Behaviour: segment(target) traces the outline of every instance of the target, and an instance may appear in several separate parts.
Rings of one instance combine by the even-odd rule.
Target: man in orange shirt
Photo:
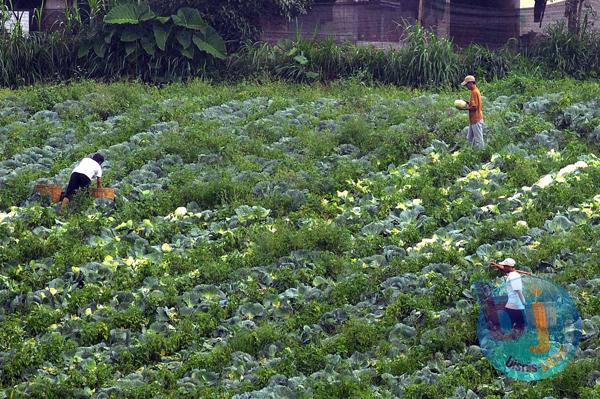
[[[476,85],[475,77],[469,74],[460,85],[465,86],[471,91],[470,101],[468,102],[469,120],[469,129],[467,137],[470,144],[480,149],[484,148],[483,131],[482,97],[479,90]]]

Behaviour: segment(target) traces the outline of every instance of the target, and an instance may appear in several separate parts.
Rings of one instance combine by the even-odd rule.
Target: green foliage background
[[[231,43],[231,49],[235,51],[243,42],[259,40],[260,32],[260,16],[278,15],[288,18],[307,12],[314,0],[249,0],[245,1],[233,0],[216,1],[212,0],[150,0],[151,7],[158,12],[165,15],[176,12],[180,7],[188,7],[197,8],[208,21],[213,26]]]
[[[409,87],[455,87],[465,74],[474,74],[480,80],[491,81],[505,77],[509,72],[541,74],[547,78],[574,77],[582,79],[595,78],[600,74],[600,37],[597,31],[586,29],[578,34],[568,33],[564,23],[550,28],[546,37],[528,49],[520,50],[510,43],[504,49],[492,50],[475,44],[458,51],[449,40],[437,36],[417,25],[407,29],[404,46],[397,50],[386,50],[369,46],[358,46],[347,43],[336,43],[333,39],[319,40],[298,37],[294,40],[283,40],[276,44],[249,42],[228,42],[229,56],[223,60],[197,56],[191,58],[175,51],[147,59],[143,50],[133,53],[142,55],[138,61],[132,63],[131,54],[116,46],[102,57],[94,56],[78,58],[80,48],[85,51],[90,40],[85,30],[78,34],[56,33],[33,33],[29,36],[0,34],[0,86],[15,87],[37,83],[88,78],[109,81],[124,79],[137,79],[151,83],[186,81],[197,76],[221,82],[234,82],[248,79],[262,81],[280,79],[290,82],[329,82],[336,79],[351,78],[368,83],[394,84]],[[208,15],[205,19],[214,25],[227,40],[233,36]],[[237,38],[242,38],[245,33],[236,32]],[[227,25],[234,30],[243,28]]]

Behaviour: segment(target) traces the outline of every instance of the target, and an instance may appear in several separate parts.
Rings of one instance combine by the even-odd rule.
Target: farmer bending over
[[[507,313],[511,321],[512,330],[509,338],[515,339],[519,337],[523,334],[525,326],[525,308],[526,302],[523,293],[523,285],[521,275],[515,268],[516,261],[512,258],[508,258],[503,261],[498,263],[492,261],[491,265],[507,274],[506,279],[506,290],[508,295],[508,299],[504,309]]]
[[[476,85],[475,77],[471,75],[467,75],[461,85],[462,85],[467,87],[471,92],[470,100],[467,108],[469,112],[469,128],[467,138],[470,144],[480,149],[484,149],[483,130],[482,98],[479,90]]]
[[[64,197],[62,197],[61,211],[70,201],[78,189],[84,188],[90,185],[92,179],[97,178],[97,187],[98,189],[102,188],[101,182],[102,170],[101,164],[104,162],[104,158],[101,154],[97,153],[90,158],[88,157],[82,159],[74,169],[71,175]]]

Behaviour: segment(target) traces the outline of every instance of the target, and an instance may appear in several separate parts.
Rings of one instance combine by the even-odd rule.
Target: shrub
[[[225,58],[226,51],[224,41],[212,26],[208,25],[195,8],[180,8],[171,15],[163,17],[155,14],[146,2],[120,4],[111,9],[102,23],[90,31],[79,47],[78,58],[91,57],[95,64],[104,67],[104,75],[110,70],[116,69],[119,74],[131,73],[135,76],[143,76],[145,80],[168,79],[193,75],[199,65],[204,65],[216,58]]]
[[[234,0],[217,1],[197,0],[150,0],[151,7],[159,13],[167,15],[173,14],[182,7],[190,7],[198,9],[201,13],[217,30],[227,41],[231,42],[233,48],[248,40],[258,40],[260,33],[260,15],[271,14],[280,15],[290,18],[304,12],[311,6],[313,0],[293,0],[289,1],[261,0],[238,1]]]
[[[8,34],[0,33],[0,86],[11,87],[31,85],[38,82],[54,80],[59,81],[80,77],[82,72],[78,66],[76,53],[79,42],[79,37],[54,33],[43,33],[33,32],[26,36],[17,34]]]
[[[404,83],[413,82],[413,86],[426,86],[430,87],[441,86],[450,86],[456,84],[462,76],[459,66],[459,58],[453,47],[452,42],[447,39],[441,38],[417,24],[415,26],[408,28],[406,33],[407,37],[400,51],[404,72],[405,70]]]
[[[463,51],[462,55],[463,69],[469,73],[478,76],[483,76],[488,80],[504,78],[510,70],[512,65],[517,63],[519,55],[515,53],[508,48],[503,49],[499,51],[493,51],[485,47],[477,45],[470,45]]]
[[[345,337],[347,348],[351,354],[353,351],[364,352],[375,346],[383,337],[383,329],[381,324],[375,323],[364,323],[364,321],[354,319],[350,319],[341,327],[340,331]]]
[[[364,150],[368,150],[376,146],[378,143],[373,142],[371,138],[372,134],[371,133],[372,129],[364,119],[360,118],[352,118],[352,119],[345,121],[340,127],[337,135],[339,144],[352,144]]]
[[[589,78],[597,77],[600,73],[600,33],[592,30],[586,25],[581,29],[580,34],[569,32],[563,21],[550,26],[547,30],[547,36],[533,47],[532,55],[544,63],[549,70],[558,72],[561,75],[572,76],[576,78]]]
[[[336,43],[332,37],[322,40],[316,37],[306,38],[299,36],[294,40],[283,40],[275,45],[263,43],[247,44],[229,59],[228,66],[230,73],[237,77],[250,75],[258,77],[271,77],[300,82],[318,79],[324,82],[341,78],[358,78],[362,80],[403,85],[411,87],[448,87],[457,85],[465,74],[474,73],[488,80],[504,77],[511,69],[521,64],[522,60],[516,53],[508,48],[499,52],[495,52],[480,46],[472,46],[461,52],[456,51],[451,41],[440,37],[419,25],[407,27],[402,47],[397,50],[385,50],[371,46],[359,46],[349,43]]]
[[[241,351],[255,356],[260,351],[264,348],[264,346],[275,341],[279,336],[279,332],[272,326],[265,324],[254,330],[241,330],[233,336],[229,343],[229,347],[232,352]]]
[[[118,11],[131,6],[126,4],[117,7],[106,16],[109,24],[97,23],[82,26],[78,34],[32,32],[28,36],[0,33],[0,86],[15,87],[45,81],[56,81],[89,77],[110,80],[125,76],[156,82],[180,80],[200,75],[221,80],[236,80],[250,77],[288,80],[296,82],[321,81],[350,78],[370,83],[376,82],[414,87],[448,87],[457,85],[464,74],[474,74],[481,80],[499,79],[516,70],[548,74],[553,73],[580,78],[593,78],[600,74],[600,34],[584,25],[579,33],[569,33],[564,24],[554,24],[548,30],[546,36],[519,54],[511,43],[496,52],[474,44],[461,51],[455,49],[451,41],[440,37],[418,25],[407,28],[402,48],[395,50],[385,50],[374,47],[335,42],[333,38],[323,40],[298,37],[294,40],[283,40],[275,45],[253,42],[246,39],[257,39],[259,34],[258,17],[264,10],[289,17],[305,11],[311,0],[298,0],[282,3],[262,2],[254,7],[231,0],[224,3],[199,0],[176,0],[166,2],[153,0],[149,3],[155,13],[175,16],[185,6],[197,7],[196,16],[215,28],[203,42],[208,43],[222,35],[230,49],[238,51],[222,63],[201,55],[201,50],[219,56],[225,52],[225,44],[219,40],[219,46],[200,46],[190,39],[187,28],[173,23],[173,17],[160,18],[161,24],[154,17],[129,26],[119,19],[117,25],[111,23]],[[171,35],[164,35],[171,27],[180,31]],[[92,56],[77,60],[78,54]],[[519,85],[510,94],[523,89]],[[144,29],[129,29],[134,25]]]

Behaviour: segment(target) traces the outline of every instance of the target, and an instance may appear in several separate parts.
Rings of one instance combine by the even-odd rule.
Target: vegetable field
[[[484,100],[486,150],[473,151],[465,141],[466,114],[453,108],[454,99],[468,97],[468,91],[433,93],[339,81],[329,86],[270,84],[211,85],[200,81],[158,88],[137,84],[100,85],[90,82],[0,92],[0,398],[342,398],[600,398],[600,106],[600,84],[569,80],[549,81],[512,77],[480,87]],[[552,378],[534,383],[516,382],[498,373],[482,355],[476,336],[477,303],[469,286],[477,279],[501,280],[487,265],[490,259],[515,258],[519,267],[561,285],[574,297],[583,320],[582,344],[569,368]],[[116,202],[77,196],[61,217],[47,199],[33,194],[34,183],[66,183],[76,161],[98,150],[105,155],[103,184],[119,189]]]

